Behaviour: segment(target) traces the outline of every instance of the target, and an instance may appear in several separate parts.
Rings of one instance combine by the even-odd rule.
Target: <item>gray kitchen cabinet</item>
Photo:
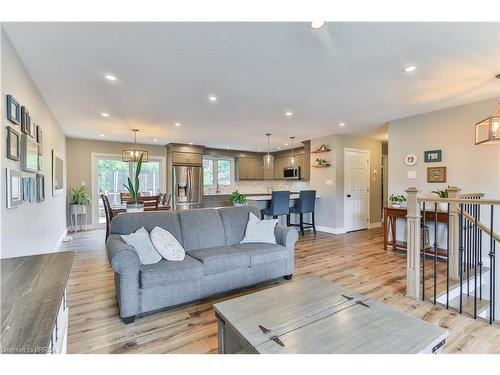
[[[288,157],[280,157],[275,159],[274,178],[277,179],[283,179],[284,177],[283,173],[283,169],[288,166]]]
[[[203,155],[202,154],[192,153],[176,152],[172,152],[172,162],[175,166],[177,164],[184,165],[202,165],[202,159]]]
[[[236,178],[239,180],[262,180],[264,177],[264,171],[262,165],[262,160],[254,158],[241,157],[236,159]]]

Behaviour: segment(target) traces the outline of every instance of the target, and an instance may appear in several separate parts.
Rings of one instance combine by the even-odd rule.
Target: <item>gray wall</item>
[[[382,150],[381,141],[365,137],[342,135],[332,135],[318,138],[311,139],[311,150],[317,149],[323,144],[327,144],[332,151],[330,153],[316,154],[311,153],[311,165],[315,163],[316,158],[322,158],[328,160],[333,166],[329,168],[311,168],[311,175],[310,184],[317,190],[318,194],[321,198],[318,202],[316,217],[317,225],[332,229],[336,232],[343,232],[344,228],[344,156],[345,148],[350,148],[365,149],[370,151],[370,223],[373,225],[379,225],[381,218],[381,184],[380,177]],[[331,181],[331,185],[326,184]],[[372,173],[376,170],[376,174]]]
[[[47,104],[19,58],[13,46],[2,28],[1,35],[1,117],[2,121],[1,160],[1,181],[0,185],[1,207],[1,258],[20,256],[54,251],[66,230],[66,194],[52,197],[51,168],[51,151],[55,150],[61,154],[66,164],[66,143],[65,136]],[[43,169],[40,173],[45,174],[45,201],[38,203],[23,202],[21,207],[6,209],[6,176],[5,167],[20,170],[20,162],[11,160],[6,158],[5,140],[6,126],[13,125],[19,133],[20,126],[12,124],[6,119],[6,94],[12,94],[20,103],[28,108],[32,117],[43,129]],[[23,176],[35,177],[34,173],[23,172]]]

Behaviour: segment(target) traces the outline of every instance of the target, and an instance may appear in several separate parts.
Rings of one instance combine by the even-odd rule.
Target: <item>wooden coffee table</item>
[[[304,277],[279,286],[215,304],[214,308],[218,322],[218,335],[219,353],[260,353],[265,354],[326,353],[438,353],[444,345],[449,332],[432,324],[402,313],[394,309],[318,277]]]

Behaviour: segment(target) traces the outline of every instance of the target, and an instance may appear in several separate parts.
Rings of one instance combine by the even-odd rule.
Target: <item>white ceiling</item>
[[[306,23],[277,23],[8,23],[3,25],[25,65],[43,94],[67,136],[71,137],[127,141],[132,139],[132,128],[140,129],[138,142],[149,143],[190,142],[212,146],[247,150],[266,149],[266,132],[273,132],[272,147],[282,146],[292,135],[301,140],[336,133],[352,133],[385,137],[384,123],[391,120],[447,107],[499,96],[500,82],[492,77],[500,72],[500,23],[331,23],[319,30],[311,30]],[[410,74],[401,71],[406,65],[417,65],[417,72]],[[103,77],[107,72],[118,76],[118,82],[107,82]],[[207,101],[210,93],[219,97],[216,105]],[[290,119],[283,114],[286,110],[295,112]],[[101,117],[100,112],[109,112],[110,118]],[[339,128],[338,122],[346,122],[346,127]]]

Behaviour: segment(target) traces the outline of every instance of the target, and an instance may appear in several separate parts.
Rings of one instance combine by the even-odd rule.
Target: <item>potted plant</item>
[[[400,208],[402,203],[407,201],[407,199],[402,195],[396,195],[392,194],[389,196],[389,200],[391,203],[392,207],[396,208]]]
[[[432,193],[436,194],[441,198],[448,198],[448,191],[446,190],[439,190],[439,189],[435,191],[432,191]],[[438,203],[438,206],[439,210],[443,211],[447,211],[448,209],[448,204],[446,203]]]
[[[88,205],[91,201],[91,197],[90,193],[86,191],[86,187],[87,186],[83,185],[79,187],[73,187],[71,190],[70,214],[86,214],[86,209]]]
[[[246,196],[238,192],[238,190],[235,191],[230,194],[230,200],[233,206],[244,206],[247,201],[247,200]]]
[[[124,185],[128,191],[132,199],[126,203],[126,208],[127,212],[144,212],[144,206],[143,202],[139,200],[140,187],[139,184],[139,177],[142,165],[143,154],[141,154],[137,163],[136,168],[134,185],[131,180],[129,176],[128,181],[128,185]]]

